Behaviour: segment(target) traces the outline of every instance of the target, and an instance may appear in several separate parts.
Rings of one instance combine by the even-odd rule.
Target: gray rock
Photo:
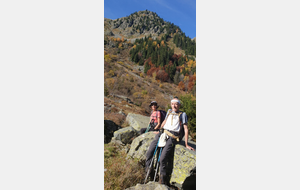
[[[145,160],[146,158],[145,156],[148,149],[152,141],[153,141],[156,134],[152,132],[148,132],[148,133],[143,134],[134,139],[132,143],[131,142],[131,147],[127,155],[127,157],[137,158],[139,160]]]
[[[117,112],[122,115],[126,116],[127,115],[123,112],[121,111]]]
[[[114,136],[116,140],[120,140],[122,143],[126,144],[131,143],[132,139],[137,136],[137,132],[134,128],[130,127],[126,127],[126,128],[119,129],[119,130],[114,132]]]
[[[157,182],[150,182],[146,184],[137,184],[136,186],[125,189],[126,190],[171,190],[168,186],[160,184]]]
[[[113,136],[114,132],[120,129],[121,127],[117,125],[112,121],[108,120],[104,120],[104,143],[109,143],[111,139]]]
[[[172,153],[170,156],[170,160],[168,161],[170,164],[167,170],[169,171],[171,175],[170,179],[170,183],[180,188],[180,189],[184,186],[195,187],[196,181],[195,175],[196,173],[196,152],[189,150],[185,147],[185,143],[186,142],[182,141],[175,146],[174,155]],[[146,158],[145,157],[147,151],[151,143],[154,139],[156,134],[152,132],[148,132],[139,136],[132,141],[131,147],[126,157],[131,157],[137,159],[142,162],[144,162]],[[189,146],[193,147],[196,151],[196,143],[188,141]],[[189,188],[192,189],[194,188]]]
[[[123,141],[118,140],[114,137],[113,137],[110,142],[110,144],[115,144],[113,145],[117,146],[120,151],[123,151],[127,154],[130,149],[130,145],[128,143],[127,145],[122,142]]]
[[[130,126],[134,128],[136,131],[140,131],[141,128],[145,128],[148,127],[149,122],[150,118],[151,117],[144,116],[137,114],[128,113],[127,118],[126,116],[126,121],[128,122]]]
[[[111,31],[106,31],[105,30],[104,35],[109,36],[114,36],[113,32]]]

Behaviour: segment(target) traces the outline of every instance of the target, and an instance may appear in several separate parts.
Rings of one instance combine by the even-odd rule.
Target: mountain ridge
[[[185,50],[174,43],[175,37],[179,43],[183,43],[187,40],[194,41],[185,36],[179,27],[172,23],[165,21],[153,12],[147,10],[132,13],[128,16],[115,19],[104,18],[104,36],[105,34],[104,49],[105,58],[104,65],[105,99],[106,108],[105,109],[105,118],[114,121],[117,125],[126,126],[123,119],[129,112],[149,116],[151,110],[148,107],[150,101],[156,100],[159,104],[161,109],[167,109],[171,99],[175,96],[179,97],[189,95],[193,100],[195,96],[195,65],[196,67],[195,55],[187,55]],[[165,55],[163,66],[151,58],[157,56],[158,59],[170,51],[170,55]],[[138,56],[139,64],[131,58]],[[150,56],[151,52],[149,52],[152,47],[152,52],[156,52],[156,55]],[[167,76],[167,78],[161,78],[161,76]],[[145,69],[146,64],[150,67]],[[116,98],[121,96],[125,98]],[[145,23],[149,23],[148,27]],[[168,68],[172,68],[171,72]]]

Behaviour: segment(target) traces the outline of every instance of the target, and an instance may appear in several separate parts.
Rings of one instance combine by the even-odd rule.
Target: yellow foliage
[[[127,77],[130,75],[126,74],[126,78]]]
[[[124,63],[120,61],[118,63],[122,65],[124,65]]]
[[[185,76],[183,80],[185,81],[183,82],[187,82],[189,80],[189,76]]]
[[[119,38],[117,38],[116,41],[120,42],[122,40]]]
[[[154,80],[156,79],[156,73],[155,71],[152,75]]]
[[[154,40],[153,45],[156,46],[157,42],[155,41]]]
[[[122,47],[122,43],[120,43],[118,47],[121,48]]]
[[[187,62],[187,65],[189,68],[197,66],[196,65],[196,61],[190,60]]]
[[[142,44],[145,46],[146,45],[146,41]]]
[[[162,40],[161,43],[162,47],[164,44],[164,40]]]
[[[136,45],[134,45],[133,48],[136,48]]]
[[[164,86],[161,84],[158,86],[161,88]]]
[[[110,70],[109,73],[109,75],[114,76],[115,74],[113,70]]]
[[[144,77],[144,74],[142,73],[140,73],[140,77]]]
[[[110,56],[112,60],[116,60],[117,56],[118,55],[112,55]]]
[[[160,47],[158,43],[157,45],[158,49]]]
[[[106,62],[110,62],[111,60],[111,58],[109,54],[108,54],[104,56],[104,58]]]

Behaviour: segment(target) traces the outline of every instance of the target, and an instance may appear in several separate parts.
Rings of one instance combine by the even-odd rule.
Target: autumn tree
[[[157,74],[156,78],[164,82],[167,82],[169,78],[168,74],[163,70],[159,70]]]
[[[179,82],[178,86],[180,90],[184,91],[185,89],[185,85],[182,81],[180,82]]]

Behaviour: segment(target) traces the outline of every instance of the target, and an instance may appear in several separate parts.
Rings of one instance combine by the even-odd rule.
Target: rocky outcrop
[[[117,125],[112,121],[108,120],[104,120],[104,143],[109,143],[114,134],[114,132],[120,129],[121,127]]]
[[[123,128],[118,130],[114,132],[114,137],[116,140],[120,140],[122,143],[127,144],[131,143],[133,138],[137,136],[138,135],[136,130],[134,128],[130,127],[125,127],[127,128]]]
[[[156,134],[152,132],[148,132],[148,133],[143,134],[134,139],[132,143],[131,142],[131,147],[127,155],[127,157],[137,158],[139,160],[145,160],[145,156],[148,149]]]
[[[120,95],[112,94],[111,96],[115,98],[118,98],[123,100],[131,104],[133,104],[133,103],[128,97]]]
[[[137,184],[136,186],[125,189],[126,190],[171,190],[168,186],[160,184],[157,182],[150,182],[146,184]]]
[[[140,131],[141,128],[145,128],[148,127],[149,122],[150,118],[151,117],[144,116],[137,114],[135,114],[129,113],[126,118],[126,120],[132,128],[133,127],[136,131]]]
[[[189,150],[184,146],[184,142],[183,141],[175,146],[174,155],[170,155],[169,166],[168,171],[170,171],[171,175],[170,179],[170,183],[182,189],[184,187],[195,187],[196,181],[195,175],[196,171],[196,152]],[[151,143],[154,139],[155,135],[152,131],[139,136],[133,140],[132,144],[127,156],[140,160],[142,162],[144,162],[146,153]],[[196,143],[189,141],[188,144],[196,150]]]
[[[110,144],[112,144],[116,146],[117,148],[118,146],[118,150],[123,151],[126,153],[128,153],[129,149],[130,151],[130,146],[129,144],[125,144],[121,142],[122,141],[116,139],[113,137],[109,143]]]

